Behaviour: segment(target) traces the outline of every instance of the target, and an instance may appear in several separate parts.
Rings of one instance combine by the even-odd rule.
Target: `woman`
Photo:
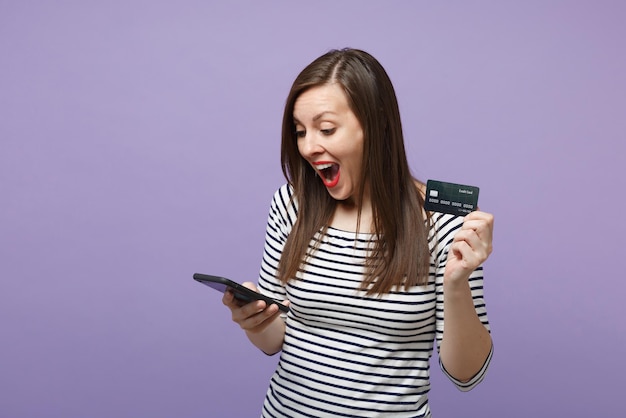
[[[298,75],[288,96],[283,119],[281,156],[283,171],[288,183],[279,189],[272,200],[258,290],[291,306],[288,314],[280,315],[277,306],[258,301],[241,305],[227,292],[222,301],[232,311],[232,319],[244,329],[251,342],[267,354],[282,353],[264,402],[263,417],[340,416],[430,417],[427,395],[429,388],[429,360],[436,340],[443,372],[462,390],[470,390],[483,379],[493,351],[483,296],[481,266],[492,250],[493,216],[476,210],[464,218],[423,211],[425,185],[412,177],[407,162],[396,95],[386,72],[376,59],[361,50],[334,50],[316,59]],[[257,290],[252,283],[244,285]]]

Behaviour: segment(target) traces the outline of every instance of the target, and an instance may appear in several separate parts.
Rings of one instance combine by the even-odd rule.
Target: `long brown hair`
[[[374,241],[365,266],[366,272],[362,287],[369,294],[388,294],[394,287],[424,285],[428,280],[430,256],[428,245],[429,218],[425,219],[423,210],[424,198],[410,172],[406,156],[398,104],[393,86],[385,70],[376,59],[364,51],[353,49],[331,50],[313,61],[297,76],[288,95],[283,116],[281,158],[283,174],[293,189],[298,208],[297,220],[286,242],[279,265],[278,275],[283,284],[293,279],[307,257],[311,255],[309,244],[317,232],[326,230],[337,205],[311,167],[299,154],[293,116],[294,103],[304,91],[323,84],[336,83],[343,88],[352,111],[360,122],[364,135],[364,147],[359,195],[363,196],[365,184],[369,183],[373,217]],[[361,204],[359,200],[359,221]]]

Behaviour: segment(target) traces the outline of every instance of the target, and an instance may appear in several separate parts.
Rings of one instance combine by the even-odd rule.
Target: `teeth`
[[[316,166],[317,170],[323,170],[332,167],[333,164],[332,163],[329,163],[325,164],[321,164]]]

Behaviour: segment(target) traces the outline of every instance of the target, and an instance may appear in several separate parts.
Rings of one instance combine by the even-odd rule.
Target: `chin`
[[[338,190],[328,190],[329,193],[331,197],[339,202],[340,202],[348,204],[352,204],[356,203],[354,201],[353,194],[344,191]]]
[[[329,195],[335,200],[340,201],[344,201],[350,197],[337,191],[328,190]]]

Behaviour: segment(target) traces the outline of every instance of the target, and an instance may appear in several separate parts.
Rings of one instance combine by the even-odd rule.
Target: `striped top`
[[[291,189],[286,184],[276,192],[272,201],[267,227],[265,247],[258,286],[261,292],[273,298],[290,301],[290,312],[285,316],[286,332],[278,366],[270,382],[263,408],[263,417],[319,417],[330,416],[353,417],[430,417],[427,395],[429,388],[429,363],[435,340],[439,345],[443,334],[443,276],[448,250],[455,232],[462,224],[462,218],[435,213],[434,226],[430,235],[431,259],[429,284],[387,294],[369,296],[359,289],[364,273],[364,263],[372,235],[329,228],[326,233],[316,235],[322,241],[318,250],[307,260],[297,278],[284,286],[276,279],[276,271],[283,247],[296,219],[298,205],[290,203]],[[483,274],[481,266],[469,277],[476,312],[488,330],[489,326],[483,297]],[[491,357],[491,352],[482,369],[470,382],[460,383],[444,371],[460,390],[470,390],[483,379]]]

